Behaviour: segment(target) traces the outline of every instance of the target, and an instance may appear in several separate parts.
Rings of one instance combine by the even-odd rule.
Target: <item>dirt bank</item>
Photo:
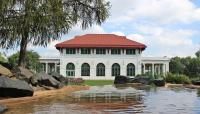
[[[200,89],[200,86],[199,85],[187,84],[174,84],[168,83],[164,86],[167,87],[183,87],[193,89]]]
[[[9,107],[10,106],[17,105],[23,103],[31,102],[33,101],[37,101],[42,98],[48,98],[53,97],[57,95],[70,94],[72,92],[81,90],[85,90],[89,89],[89,86],[79,86],[73,85],[75,86],[66,86],[60,89],[52,90],[36,91],[32,97],[28,97],[14,98],[1,99],[0,101],[0,105],[1,104],[5,105]]]

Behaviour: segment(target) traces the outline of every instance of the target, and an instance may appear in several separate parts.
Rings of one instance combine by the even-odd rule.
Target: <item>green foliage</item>
[[[175,58],[172,58],[169,65],[171,66],[169,66],[170,68],[170,72],[176,74],[184,74],[190,77],[190,78],[199,77],[200,77],[200,57],[195,58],[187,57],[183,58],[177,57],[173,57]]]
[[[50,41],[58,39],[63,34],[67,33],[72,27],[78,23],[81,23],[81,28],[86,28],[90,26],[94,23],[96,24],[100,24],[105,21],[109,14],[108,9],[110,8],[110,4],[104,0],[2,0],[0,8],[0,38],[1,36],[0,43],[1,45],[7,47],[7,48],[16,46],[13,44],[19,44],[22,37],[26,37],[29,41],[31,43],[35,45],[47,45]]]
[[[189,79],[190,78],[185,75],[180,75],[176,74],[168,73],[165,78],[166,82],[170,83],[181,84],[190,84],[191,82],[191,80]]]
[[[196,57],[200,57],[200,50],[199,50],[195,53]]]
[[[154,79],[163,79],[164,77],[164,75],[159,74],[155,74],[154,72]]]
[[[104,22],[108,18],[109,14],[110,4],[107,0],[1,0],[0,11],[0,47],[7,48],[5,49],[11,48],[15,48],[20,45],[20,52],[19,65],[23,67],[25,63],[25,59],[27,44],[46,46],[50,42],[58,39],[64,34],[68,33],[71,28],[79,23],[84,30],[94,24],[100,24]]]
[[[175,58],[171,58],[169,65],[169,68],[171,73],[182,74],[184,71],[184,66],[181,62],[181,58],[179,57],[173,57]]]
[[[27,51],[26,54],[27,52],[26,61],[26,68],[36,71],[40,71],[41,68],[41,64],[39,62],[39,57],[40,57],[38,53],[33,51]],[[18,66],[19,52],[16,53],[12,55],[8,58],[9,64],[13,67],[14,67]]]
[[[7,60],[0,52],[0,62],[6,63],[7,61]]]

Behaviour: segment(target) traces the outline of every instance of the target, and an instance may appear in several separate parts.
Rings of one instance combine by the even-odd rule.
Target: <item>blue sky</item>
[[[200,0],[109,0],[112,6],[110,12],[110,16],[107,21],[100,26],[95,25],[90,28],[86,30],[82,30],[78,25],[71,30],[68,34],[62,36],[61,40],[53,42],[46,47],[33,47],[29,46],[28,49],[37,51],[41,56],[59,56],[58,51],[54,48],[55,44],[68,39],[72,38],[77,35],[80,35],[90,33],[110,33],[120,35],[124,35],[133,40],[146,44],[147,46],[146,50],[143,52],[143,56],[156,56],[160,57],[165,56],[171,57],[176,56],[183,56],[181,57],[190,56],[194,56],[194,54],[200,47]],[[4,51],[7,56],[19,50],[18,48],[13,50]]]

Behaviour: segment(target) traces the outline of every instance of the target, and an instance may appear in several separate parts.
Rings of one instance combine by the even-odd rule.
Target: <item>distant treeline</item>
[[[184,74],[190,77],[191,78],[196,77],[200,77],[200,51],[198,51],[195,53],[196,57],[175,57],[171,58],[171,60],[169,66],[170,72],[176,74]]]

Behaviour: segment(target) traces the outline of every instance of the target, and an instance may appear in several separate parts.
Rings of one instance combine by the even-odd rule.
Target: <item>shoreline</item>
[[[37,101],[42,98],[49,98],[53,97],[57,95],[61,95],[65,94],[63,95],[67,94],[66,95],[76,91],[84,90],[88,90],[89,88],[89,86],[75,85],[72,85],[68,86],[64,86],[64,87],[60,89],[48,90],[43,90],[35,91],[33,96],[24,97],[14,98],[8,98],[2,99],[0,100],[0,104],[7,106],[7,107],[20,104],[31,102]]]
[[[183,87],[191,89],[200,89],[200,86],[199,85],[187,84],[178,84],[166,83],[164,87],[168,87],[166,88],[173,87]]]

